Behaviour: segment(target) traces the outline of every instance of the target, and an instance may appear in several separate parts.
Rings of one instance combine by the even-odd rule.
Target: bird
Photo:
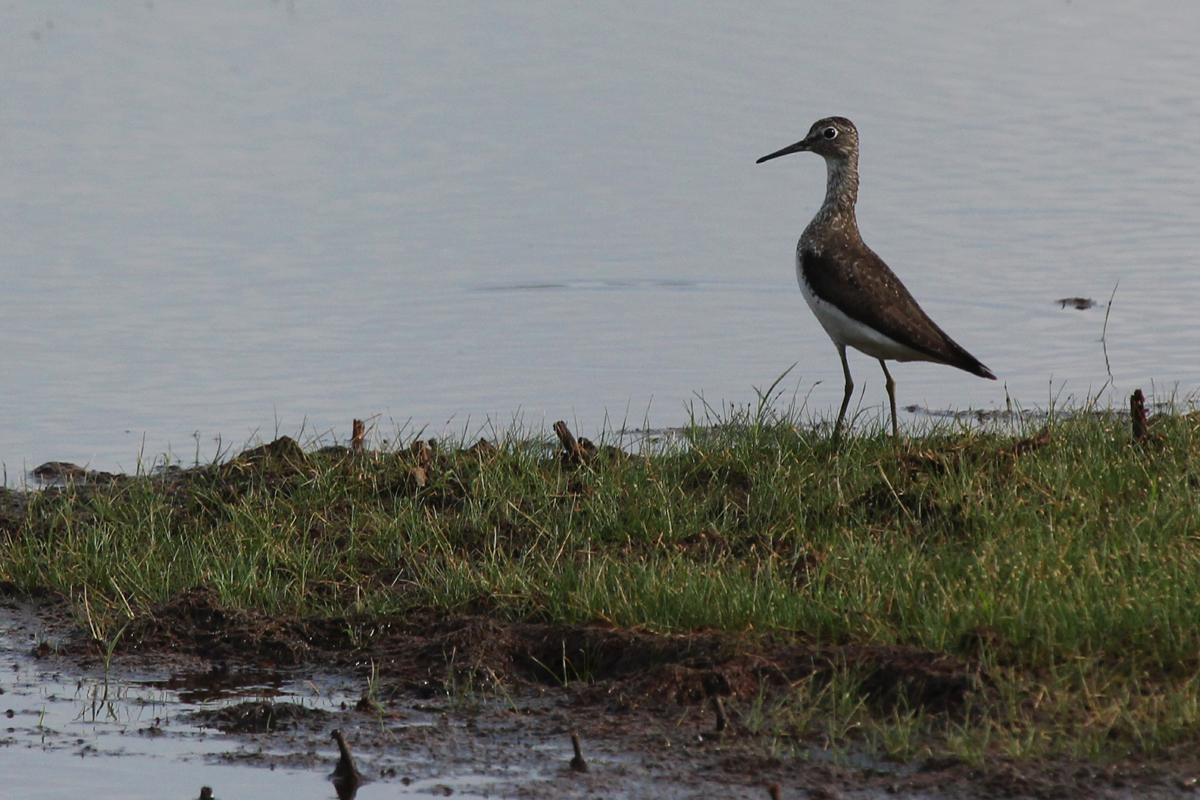
[[[855,214],[859,181],[858,169],[859,137],[855,126],[848,118],[833,116],[816,121],[802,140],[756,160],[759,164],[791,153],[812,152],[826,159],[827,184],[824,202],[799,239],[796,254],[797,277],[806,302],[834,344],[840,357],[845,379],[844,395],[832,437],[837,443],[854,387],[846,355],[848,345],[878,360],[884,372],[890,407],[893,438],[899,440],[894,383],[885,361],[928,361],[955,367],[980,377],[995,380],[995,375],[936,325],[884,261],[862,241]]]

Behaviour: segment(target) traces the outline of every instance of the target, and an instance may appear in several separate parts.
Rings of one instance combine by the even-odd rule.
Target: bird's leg
[[[886,387],[889,399],[893,437],[899,442],[895,395],[895,383],[887,368],[884,359],[878,359],[886,378]]]
[[[833,434],[833,438],[835,445],[840,439],[840,434],[845,415],[854,390],[854,386],[847,360],[846,353],[846,349],[844,345],[837,345],[843,369],[845,381],[845,390],[843,399]]]

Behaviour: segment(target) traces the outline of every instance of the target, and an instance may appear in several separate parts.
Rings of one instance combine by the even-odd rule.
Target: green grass
[[[564,466],[547,437],[510,433],[485,450],[443,445],[425,466],[424,485],[414,471],[421,459],[410,445],[359,455],[325,451],[253,465],[236,460],[163,478],[145,476],[101,486],[55,489],[30,495],[26,516],[0,518],[0,578],[22,592],[46,590],[73,600],[96,632],[119,629],[125,617],[197,584],[209,586],[229,605],[276,612],[387,615],[421,611],[482,613],[513,620],[584,622],[598,618],[665,632],[700,629],[792,633],[827,643],[886,642],[983,657],[997,681],[985,704],[960,719],[935,719],[918,711],[839,707],[838,718],[861,712],[874,721],[845,728],[840,740],[868,741],[886,753],[911,755],[935,741],[963,757],[1071,755],[1095,758],[1151,752],[1200,739],[1200,416],[1161,415],[1148,442],[1132,443],[1128,419],[1112,413],[1059,415],[1028,429],[1001,434],[944,425],[896,444],[879,429],[853,435],[836,451],[823,428],[764,408],[728,411],[717,425],[692,429],[686,443],[625,457],[604,450],[583,466]],[[770,715],[778,731],[809,737],[818,689],[799,689]]]

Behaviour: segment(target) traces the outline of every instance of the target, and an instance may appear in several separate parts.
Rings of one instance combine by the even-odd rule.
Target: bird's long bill
[[[760,158],[755,162],[759,164],[772,159],[793,153],[805,151],[809,149],[807,138],[770,154]]]

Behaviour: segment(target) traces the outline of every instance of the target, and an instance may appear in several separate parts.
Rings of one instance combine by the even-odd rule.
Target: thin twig
[[[1119,279],[1118,279],[1110,296],[1109,304],[1107,304],[1102,331],[1102,335],[1101,339],[1107,374],[1110,382],[1115,389],[1115,382],[1111,370],[1106,341],[1106,333],[1113,300],[1119,284]]]

